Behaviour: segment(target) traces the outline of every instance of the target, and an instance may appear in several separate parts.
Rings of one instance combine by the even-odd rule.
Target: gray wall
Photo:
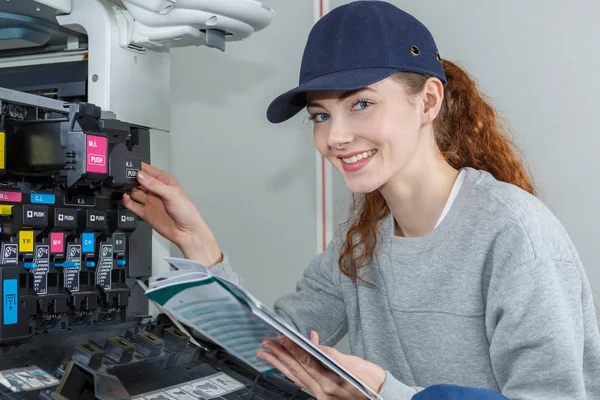
[[[225,53],[205,48],[181,49],[173,51],[172,68],[171,170],[181,181],[215,232],[224,250],[230,254],[236,268],[245,278],[249,287],[269,306],[278,297],[292,290],[309,260],[314,256],[316,240],[315,211],[315,166],[311,134],[300,117],[279,126],[270,125],[265,119],[265,109],[273,97],[295,84],[304,43],[313,21],[312,1],[264,0],[278,12],[273,26],[241,43],[230,43]],[[500,111],[509,121],[532,167],[542,198],[566,226],[580,252],[600,304],[600,258],[595,227],[600,221],[600,208],[596,205],[600,192],[595,173],[600,170],[600,143],[595,94],[600,92],[600,59],[595,38],[600,38],[596,15],[600,15],[600,3],[583,1],[485,2],[470,0],[451,2],[437,0],[421,1],[393,1],[419,18],[433,31],[443,56],[460,62],[472,73]],[[348,194],[343,181],[334,170],[334,214],[337,222],[346,216]],[[331,0],[331,7],[343,4],[338,0]]]
[[[225,53],[204,47],[174,50],[172,58],[171,171],[181,182],[215,233],[223,250],[229,254],[236,269],[244,278],[248,287],[267,305],[271,305],[278,297],[295,289],[295,284],[309,261],[315,255],[316,243],[315,177],[314,148],[303,115],[276,127],[266,120],[266,107],[275,96],[297,84],[299,65],[305,41],[313,22],[313,2],[305,1],[269,0],[268,4],[276,10],[277,17],[269,28],[250,37],[245,42],[229,43]]]
[[[448,1],[441,0],[419,1],[390,1],[420,19],[432,32],[443,57],[460,62],[478,81],[483,90],[510,124],[530,166],[541,197],[566,227],[580,253],[595,294],[596,303],[600,304],[600,264],[599,237],[597,227],[600,223],[600,184],[597,175],[600,170],[600,121],[597,117],[600,91],[600,55],[598,51],[600,1],[570,1],[554,0],[485,2],[474,0]],[[342,202],[348,195],[342,179],[337,175],[333,193],[337,203]],[[331,0],[332,8],[348,2]]]

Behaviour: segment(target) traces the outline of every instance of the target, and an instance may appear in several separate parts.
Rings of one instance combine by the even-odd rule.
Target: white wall
[[[597,117],[600,91],[600,54],[598,50],[600,2],[581,0],[573,1],[555,0],[483,2],[476,0],[447,1],[443,0],[416,1],[392,0],[391,2],[417,17],[432,31],[442,56],[459,62],[471,72],[502,115],[508,120],[529,162],[541,197],[567,228],[583,260],[595,294],[596,303],[600,305],[600,260],[598,226],[600,222],[600,184],[597,175],[600,171],[600,121]],[[340,177],[336,177],[334,189],[336,203],[342,201],[347,194]],[[332,9],[348,1],[330,0]]]
[[[315,169],[312,139],[302,115],[277,127],[266,120],[266,108],[274,97],[297,84],[299,67],[303,48],[313,21],[313,3],[308,1],[268,0],[267,4],[275,9],[277,16],[271,26],[242,42],[228,43],[225,53],[204,47],[173,50],[172,58],[171,171],[181,182],[215,233],[223,250],[229,253],[236,270],[243,276],[249,289],[270,306],[280,296],[295,290],[295,285],[316,250]]]

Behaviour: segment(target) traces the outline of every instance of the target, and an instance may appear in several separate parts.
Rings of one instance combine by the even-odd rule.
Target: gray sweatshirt
[[[363,270],[363,277],[376,287],[354,282],[339,272],[337,261],[344,236],[341,228],[327,248],[310,263],[295,291],[276,301],[275,311],[308,337],[311,329],[317,330],[323,343],[332,347],[347,333],[352,354],[378,364],[386,370],[387,376],[380,395],[385,400],[408,400],[424,387],[442,383],[492,389],[513,400],[600,399],[600,337],[591,288],[578,255],[564,227],[538,199],[516,187],[496,180],[487,172],[466,168],[464,181],[447,215],[430,234],[415,238],[394,237],[394,224],[391,215],[381,223],[378,249],[370,265]],[[225,254],[224,262],[212,268],[214,272],[241,283]]]

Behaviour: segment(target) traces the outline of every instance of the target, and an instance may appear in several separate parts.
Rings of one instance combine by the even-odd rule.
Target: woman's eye
[[[355,103],[354,108],[358,108],[360,111],[360,109],[364,109],[370,106],[372,103],[368,101],[364,101],[362,100]]]
[[[311,115],[310,119],[317,122],[322,122],[328,119],[329,117],[329,115],[324,113],[317,113]]]

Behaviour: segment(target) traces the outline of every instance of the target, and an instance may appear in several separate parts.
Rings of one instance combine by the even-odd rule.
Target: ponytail
[[[499,122],[496,112],[484,98],[471,77],[457,65],[447,60],[442,60],[447,79],[444,91],[444,99],[439,113],[434,122],[434,130],[437,146],[448,163],[457,170],[466,167],[487,171],[499,180],[513,184],[534,195],[535,190],[530,178],[505,131]],[[362,280],[358,275],[359,269],[367,265],[376,249],[378,224],[390,213],[389,209],[379,190],[363,195],[353,195],[350,224],[339,260],[339,266],[342,272],[354,280]],[[405,85],[411,95],[420,93],[429,77],[421,74],[401,72],[393,76]]]

